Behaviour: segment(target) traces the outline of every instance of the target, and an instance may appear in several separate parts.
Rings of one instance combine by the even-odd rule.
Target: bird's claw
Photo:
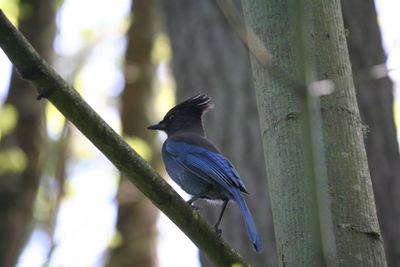
[[[197,206],[193,204],[193,201],[189,201],[191,200],[185,202],[191,206],[191,207],[197,211],[201,209]]]
[[[200,210],[200,207],[193,205],[190,206],[195,210],[198,211]]]
[[[214,226],[214,229],[219,237],[221,236],[222,232],[223,231],[216,226]]]

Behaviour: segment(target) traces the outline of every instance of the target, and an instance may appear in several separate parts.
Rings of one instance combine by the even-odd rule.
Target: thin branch
[[[39,93],[39,99],[45,97],[91,141],[121,172],[125,173],[128,179],[180,228],[217,266],[230,266],[237,263],[243,266],[250,266],[244,260],[229,244],[216,234],[210,225],[173,190],[148,163],[137,154],[81,97],[76,91],[61,78],[38,54],[23,36],[10,22],[0,9],[0,46],[9,58],[23,79],[30,81],[37,89]]]

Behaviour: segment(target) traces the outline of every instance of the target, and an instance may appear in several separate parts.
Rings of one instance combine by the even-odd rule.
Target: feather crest
[[[169,111],[167,115],[177,112],[184,112],[195,113],[201,115],[208,110],[213,108],[215,106],[209,102],[211,102],[211,100],[207,95],[203,94],[198,94],[184,101],[177,105]]]

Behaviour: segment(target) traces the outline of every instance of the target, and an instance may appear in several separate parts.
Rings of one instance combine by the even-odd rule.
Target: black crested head
[[[169,136],[176,133],[185,131],[199,134],[204,136],[204,131],[202,123],[202,116],[205,112],[214,106],[210,103],[211,99],[207,96],[202,94],[198,94],[184,101],[177,105],[168,112],[164,117],[162,121],[155,125],[149,126],[148,129],[153,129],[162,130],[166,132]]]
[[[198,94],[184,101],[177,105],[168,112],[165,116],[166,117],[172,114],[183,113],[188,113],[193,116],[197,116],[201,117],[202,114],[213,107],[213,106],[214,105],[210,104],[211,100],[207,95],[199,94]]]

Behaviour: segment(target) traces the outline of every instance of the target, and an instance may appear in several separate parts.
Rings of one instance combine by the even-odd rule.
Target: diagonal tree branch
[[[160,176],[157,172],[128,145],[124,141],[81,97],[70,85],[43,60],[24,37],[10,22],[0,9],[0,46],[23,78],[29,81],[37,88],[39,95],[38,99],[45,97],[91,141],[120,171],[126,174],[127,178],[163,212],[218,266],[231,266],[236,263],[245,266],[250,266],[244,260],[229,244],[216,234],[214,230],[202,219],[196,211],[187,204],[183,200]]]

